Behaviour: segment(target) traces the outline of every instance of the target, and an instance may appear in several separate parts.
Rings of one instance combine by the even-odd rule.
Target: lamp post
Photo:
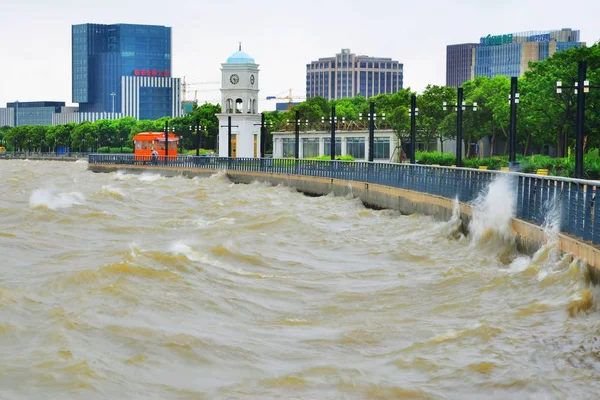
[[[164,133],[165,139],[165,156],[164,165],[167,166],[168,162],[168,129],[168,121],[169,120],[165,121]]]
[[[556,84],[558,94],[562,93],[562,89],[573,89],[577,95],[576,131],[575,174],[575,178],[582,179],[584,178],[584,159],[583,152],[585,113],[585,93],[589,93],[590,89],[600,89],[600,86],[590,86],[590,82],[586,80],[587,61],[580,61],[578,64],[578,78],[574,85],[575,86],[563,86],[559,80]]]
[[[337,120],[335,106],[332,106],[331,111],[331,117],[328,119],[331,127],[330,149],[330,152],[331,160],[335,160],[335,131]],[[326,120],[325,117],[322,117],[322,123],[325,123]]]
[[[416,102],[416,96],[414,93],[411,97],[411,108],[409,111],[409,115],[411,120],[410,123],[410,163],[415,165],[416,161],[416,118],[418,115],[418,110]]]
[[[228,116],[228,121],[227,125],[223,125],[220,127],[227,127],[228,129],[228,158],[232,158],[232,127],[239,127],[239,126],[231,124],[231,116]]]
[[[516,146],[517,142],[516,138],[517,134],[517,105],[519,102],[519,93],[517,92],[518,84],[518,77],[511,77],[511,86],[509,98],[510,110],[510,117],[509,158],[509,165],[514,168],[516,161]]]
[[[294,123],[295,127],[295,159],[299,159],[300,137],[300,125],[304,125],[308,126],[309,121],[305,119],[305,123],[300,120],[300,112],[296,111],[295,115],[295,119]],[[286,125],[287,125],[291,124],[289,120],[287,120]]]
[[[375,121],[378,116],[375,112],[375,103],[370,101],[370,112],[366,117],[368,121],[369,125],[369,146],[368,161],[373,163],[374,157],[374,141]],[[383,113],[378,117],[382,120],[385,120],[385,113]],[[363,114],[359,112],[359,120],[363,120]]]
[[[196,130],[196,156],[199,156],[199,152],[201,145],[201,132],[207,130],[207,126],[200,125],[200,119],[196,119],[196,125],[192,126],[190,126],[190,130]]]
[[[115,92],[111,92],[110,95],[112,98],[112,118],[114,118],[115,108],[115,98],[116,94]]]
[[[272,122],[268,122],[268,124],[265,120],[265,112],[261,113],[261,120],[260,124],[254,123],[255,127],[260,125],[261,133],[260,154],[260,158],[264,158],[265,157],[266,147],[266,140],[267,140],[266,136],[267,128],[271,128],[273,127],[273,123]]]
[[[462,133],[463,112],[468,108],[472,109],[473,111],[477,111],[477,103],[473,101],[473,105],[467,105],[463,100],[463,88],[461,87],[457,89],[457,100],[458,100],[456,105],[448,105],[447,102],[443,102],[443,110],[447,110],[447,107],[455,107],[457,111],[457,127],[456,150],[456,167],[462,167]]]

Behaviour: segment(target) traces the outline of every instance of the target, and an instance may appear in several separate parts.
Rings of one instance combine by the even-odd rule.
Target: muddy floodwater
[[[165,178],[158,175],[93,174],[84,163],[28,161],[0,161],[0,399],[385,399],[408,398],[455,399],[584,399],[600,397],[600,316],[595,306],[596,289],[590,285],[586,269],[576,260],[558,254],[552,239],[533,256],[516,254],[509,234],[504,230],[506,198],[490,192],[487,205],[472,224],[473,234],[465,237],[459,232],[457,220],[437,221],[429,217],[365,208],[357,198],[332,196],[308,197],[290,188],[257,183],[242,186],[229,182],[223,173],[205,179]]]

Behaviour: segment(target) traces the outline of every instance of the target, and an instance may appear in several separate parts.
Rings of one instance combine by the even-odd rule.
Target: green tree
[[[0,146],[2,146],[8,148],[8,144],[6,139],[8,135],[12,128],[9,126],[1,126],[0,129]]]
[[[98,129],[98,125],[87,121],[83,122],[75,127],[71,134],[72,138],[72,144],[73,148],[79,150],[86,151],[90,148],[97,150],[101,146],[99,138]]]
[[[131,117],[126,117],[113,121],[114,130],[116,130],[117,142],[120,146],[125,146],[132,147],[132,140],[130,136],[131,131],[137,122],[135,118]]]
[[[590,47],[574,48],[556,53],[545,61],[530,63],[530,70],[525,73],[522,86],[519,90],[521,94],[521,101],[530,113],[536,114],[534,120],[539,124],[537,128],[533,128],[532,132],[539,131],[541,126],[554,133],[554,142],[557,148],[558,157],[563,157],[567,155],[567,149],[572,141],[575,127],[576,95],[572,89],[563,89],[561,93],[556,93],[556,82],[560,81],[566,86],[572,86],[577,78],[578,62],[584,60],[588,61],[588,72],[592,72],[587,78],[599,79],[598,72],[600,65],[600,45],[596,44]],[[594,128],[598,115],[595,110],[599,101],[598,94],[592,93],[588,95],[589,101],[587,105],[591,112],[587,113],[591,118],[586,125],[600,135],[599,131]]]
[[[45,136],[48,128],[47,126],[41,126],[33,126],[29,127],[27,134],[28,145],[28,149],[34,150],[42,148],[42,144],[45,140]]]
[[[426,150],[430,151],[430,143],[437,139],[440,140],[441,150],[443,153],[443,142],[449,137],[448,132],[439,129],[442,122],[446,117],[449,111],[443,111],[443,102],[450,104],[456,104],[456,88],[452,87],[443,87],[435,85],[428,85],[425,89],[422,94],[417,97],[418,116],[416,121],[417,125],[417,131],[422,142],[424,142]]]

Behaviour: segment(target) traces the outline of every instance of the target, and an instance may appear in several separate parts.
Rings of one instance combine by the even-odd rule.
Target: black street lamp
[[[375,121],[378,117],[375,111],[375,103],[370,101],[370,112],[364,117],[368,120],[369,126],[369,148],[368,161],[373,163],[374,157],[374,141]],[[385,119],[385,113],[382,113],[379,117],[383,122]],[[363,114],[359,112],[359,120],[363,120]]]
[[[165,144],[165,156],[164,165],[167,166],[168,162],[168,139],[169,135],[168,120],[167,121],[166,119],[164,128]]]
[[[331,111],[331,117],[327,119],[331,127],[330,152],[331,160],[335,160],[335,132],[337,121],[335,106],[332,106]],[[326,120],[323,116],[321,122],[324,124]]]
[[[294,125],[295,127],[295,159],[299,159],[300,137],[300,125],[304,125],[308,126],[309,122],[307,119],[303,123],[300,119],[300,112],[296,110],[295,117]],[[291,121],[287,120],[286,125],[290,126],[289,125]]]
[[[200,125],[200,119],[196,119],[196,125],[193,125],[189,127],[191,131],[195,130],[196,132],[196,156],[199,156],[199,152],[201,145],[201,132],[205,131],[209,128],[205,125]]]
[[[416,95],[414,93],[411,97],[411,108],[409,111],[409,115],[411,120],[410,123],[410,163],[415,165],[416,161],[416,118],[418,115],[418,111],[416,99]]]
[[[456,167],[462,167],[462,141],[463,117],[463,113],[467,108],[471,108],[473,111],[477,111],[477,103],[475,102],[471,105],[467,105],[463,100],[463,88],[461,87],[457,89],[457,100],[458,100],[456,105],[448,105],[447,102],[443,102],[443,111],[447,110],[447,107],[455,107],[457,111],[457,127],[456,150]]]
[[[228,120],[227,125],[223,125],[220,127],[227,127],[228,129],[228,158],[232,158],[232,127],[240,127],[237,125],[232,125],[231,116],[228,116]],[[236,144],[237,146],[237,142],[236,140]]]
[[[509,98],[510,109],[509,150],[509,166],[514,167],[516,162],[517,128],[517,105],[519,102],[519,93],[517,92],[518,84],[518,77],[511,77],[511,86]]]
[[[271,128],[273,127],[273,123],[272,122],[268,122],[268,124],[265,120],[265,112],[261,113],[261,120],[260,124],[254,123],[255,127],[256,126],[260,125],[261,133],[260,154],[260,158],[264,158],[265,157],[266,147],[266,143],[267,139],[266,136],[267,128]]]
[[[562,89],[574,89],[577,96],[576,130],[576,143],[575,166],[575,178],[582,179],[584,178],[584,157],[583,152],[585,113],[585,93],[588,93],[592,89],[600,89],[600,86],[590,86],[590,82],[586,80],[587,61],[580,61],[578,64],[578,80],[574,84],[574,86],[563,86],[559,80],[556,84],[558,94],[562,93]]]

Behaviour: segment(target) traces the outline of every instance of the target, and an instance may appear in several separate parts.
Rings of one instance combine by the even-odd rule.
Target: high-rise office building
[[[493,36],[489,35],[480,38],[480,42],[476,45],[471,44],[453,45],[447,47],[447,85],[460,86],[465,81],[478,76],[492,77],[498,75],[513,76],[520,77],[529,69],[529,62],[542,61],[553,55],[555,52],[585,45],[580,39],[580,31],[566,28],[560,30],[542,31],[533,31]],[[470,76],[464,77],[465,65],[469,64],[470,57]],[[471,53],[469,58],[468,49],[471,45]]]
[[[333,57],[321,58],[306,65],[306,98],[321,96],[329,100],[353,97],[359,94],[369,97],[382,93],[394,93],[403,88],[403,64],[390,58],[370,57],[351,53],[349,49],[344,49]]]
[[[463,43],[465,44],[447,45],[447,58],[446,63],[447,67],[446,76],[446,86],[459,86],[466,81],[471,79],[471,73],[473,61],[473,49],[477,47],[478,43]]]
[[[79,104],[79,112],[84,113],[109,113],[133,116],[139,119],[155,119],[165,116],[175,117],[181,115],[180,92],[180,79],[171,77],[171,28],[163,26],[120,24],[109,25],[95,24],[72,25],[72,101]]]

